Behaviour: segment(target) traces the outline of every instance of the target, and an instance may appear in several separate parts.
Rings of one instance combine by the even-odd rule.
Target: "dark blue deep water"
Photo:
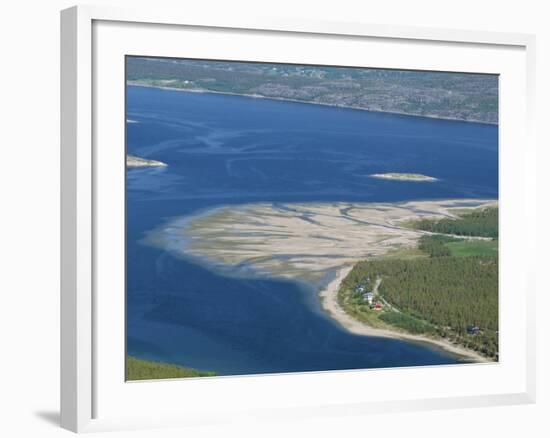
[[[127,145],[129,153],[167,162],[168,168],[129,169],[127,173],[127,349],[129,354],[142,358],[170,362],[225,374],[241,374],[404,366],[457,363],[457,358],[428,346],[395,340],[357,336],[343,330],[320,310],[316,291],[296,283],[254,278],[229,278],[142,242],[145,233],[161,225],[171,218],[189,215],[210,207],[263,201],[286,202],[313,201],[397,201],[444,198],[498,198],[498,130],[496,126],[404,116],[235,96],[181,92],[138,87],[127,87],[127,118],[136,123],[127,123]],[[441,181],[429,184],[376,180],[366,176],[378,172],[415,172],[437,177]]]

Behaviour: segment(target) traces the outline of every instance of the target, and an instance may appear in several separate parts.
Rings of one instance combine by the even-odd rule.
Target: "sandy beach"
[[[431,344],[462,357],[479,362],[487,362],[483,356],[447,341],[385,329],[374,328],[354,319],[339,306],[337,298],[340,285],[357,261],[383,256],[392,251],[415,248],[419,237],[430,233],[406,227],[408,222],[422,218],[453,218],[460,212],[496,204],[495,200],[438,200],[397,203],[297,203],[280,204],[262,203],[222,207],[191,217],[177,219],[149,234],[146,239],[149,243],[186,257],[191,257],[214,269],[224,270],[231,275],[253,275],[305,281],[319,288],[323,308],[340,324],[352,333],[369,336],[387,337]]]
[[[186,257],[193,257],[220,268],[227,267],[234,271],[238,268],[264,273],[270,276],[309,281],[323,287],[334,271],[362,260],[382,256],[393,250],[415,247],[419,237],[430,233],[406,227],[407,222],[429,217],[436,218],[455,217],[458,212],[494,204],[493,200],[435,200],[398,203],[294,203],[283,204],[261,203],[222,207],[191,217],[177,219],[152,232],[148,237],[150,243],[180,254]],[[173,244],[183,238],[186,243]]]
[[[474,351],[457,345],[443,339],[436,339],[418,335],[414,335],[387,329],[374,328],[354,319],[343,310],[338,303],[338,292],[342,282],[353,268],[353,266],[346,266],[339,271],[336,276],[320,293],[323,309],[329,313],[333,319],[334,319],[350,332],[360,335],[392,338],[432,344],[436,346],[459,356],[478,362],[490,362],[489,360]]]

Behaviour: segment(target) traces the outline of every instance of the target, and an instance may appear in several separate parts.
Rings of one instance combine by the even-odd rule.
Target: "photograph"
[[[431,366],[462,366],[499,362],[499,74],[388,69],[352,66],[270,63],[235,60],[189,59],[125,56],[125,128],[126,137],[125,374],[127,381]]]
[[[543,2],[466,1],[447,9],[435,0],[372,2],[349,0],[334,2],[279,0],[273,4],[248,0],[187,2],[132,0],[102,0],[81,4],[63,0],[5,3],[2,27],[3,85],[2,250],[2,369],[0,438],[63,438],[79,434],[100,438],[366,438],[545,438],[550,437],[550,344],[549,223],[550,213],[550,133],[546,102],[550,87],[550,28]]]

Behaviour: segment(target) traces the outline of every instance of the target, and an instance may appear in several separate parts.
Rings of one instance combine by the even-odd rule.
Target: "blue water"
[[[129,169],[127,175],[127,352],[141,358],[170,362],[225,374],[243,374],[446,364],[457,363],[458,359],[433,347],[395,340],[353,335],[344,330],[321,311],[315,289],[294,282],[259,279],[229,278],[142,242],[145,233],[176,217],[190,215],[215,206],[264,201],[281,202],[318,201],[396,201],[450,198],[498,198],[498,128],[488,125],[395,115],[244,97],[180,92],[138,87],[127,87],[127,117],[137,123],[127,123],[127,145],[129,153],[167,162],[168,168]],[[378,172],[412,172],[426,174],[441,179],[435,183],[414,183],[372,179],[367,175]]]

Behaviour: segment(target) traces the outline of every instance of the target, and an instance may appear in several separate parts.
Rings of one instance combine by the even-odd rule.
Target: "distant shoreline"
[[[349,105],[339,105],[320,102],[305,101],[303,100],[259,95],[217,91],[202,89],[189,89],[156,85],[148,84],[132,81],[127,81],[126,85],[147,88],[153,88],[171,91],[194,93],[201,93],[216,94],[245,97],[257,99],[263,99],[277,101],[282,101],[313,105],[347,109],[351,109],[376,113],[397,115],[450,121],[481,124],[485,125],[498,126],[498,122],[488,122],[471,119],[456,118],[433,115],[423,115],[397,111],[392,111],[378,110]]]

